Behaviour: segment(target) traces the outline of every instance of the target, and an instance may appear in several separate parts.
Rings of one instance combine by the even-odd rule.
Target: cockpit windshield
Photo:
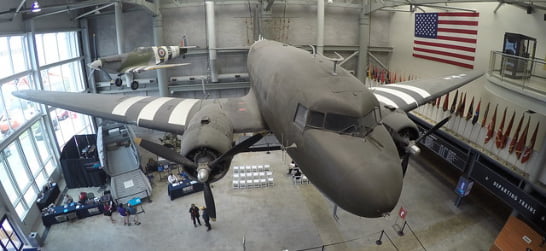
[[[325,113],[309,110],[307,115],[305,127],[315,128],[319,129],[320,128],[335,132],[341,134],[345,134],[363,137],[369,134],[377,125],[380,119],[379,108],[377,107],[366,115],[360,118],[334,113]]]

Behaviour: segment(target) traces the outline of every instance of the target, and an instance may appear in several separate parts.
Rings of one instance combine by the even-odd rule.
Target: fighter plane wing
[[[134,66],[123,69],[122,70],[123,73],[127,73],[130,72],[135,73],[139,73],[143,71],[153,70],[169,68],[183,66],[191,64],[189,63],[181,63],[177,64],[168,64],[148,65],[144,65]]]
[[[203,100],[197,99],[187,99],[166,97],[134,96],[62,92],[27,90],[13,92],[14,96],[28,100],[81,113],[115,121],[132,124],[152,129],[179,134],[183,134],[186,124],[189,120],[188,116],[207,102],[217,102],[226,114],[231,120],[234,132],[255,132],[263,130],[264,126],[253,92],[244,97]]]
[[[475,71],[471,72],[446,76],[437,78],[421,80],[414,80],[393,84],[389,84],[378,87],[372,87],[370,88],[380,103],[384,105],[389,106],[403,110],[407,112],[439,97],[453,90],[482,76],[484,72]]]

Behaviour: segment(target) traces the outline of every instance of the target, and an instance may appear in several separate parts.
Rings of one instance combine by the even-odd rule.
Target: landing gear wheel
[[[139,86],[139,83],[137,81],[133,81],[132,83],[131,81],[131,89],[133,90],[137,90]]]
[[[118,79],[115,79],[114,83],[117,87],[121,87],[122,85],[122,79],[120,78],[116,78]]]

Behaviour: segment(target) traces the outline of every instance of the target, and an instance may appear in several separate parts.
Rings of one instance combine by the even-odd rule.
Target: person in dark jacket
[[[189,212],[191,216],[191,218],[195,227],[197,227],[196,221],[196,219],[198,224],[199,222],[199,225],[202,225],[199,218],[199,209],[195,204],[191,204],[191,206],[189,210]]]
[[[207,226],[207,231],[210,231],[211,229],[210,221],[210,217],[208,215],[206,207],[202,206],[204,207],[201,207],[202,212],[202,216],[205,223],[206,228]]]

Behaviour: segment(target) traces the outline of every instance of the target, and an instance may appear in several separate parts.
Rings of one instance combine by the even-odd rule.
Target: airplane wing
[[[142,65],[129,67],[121,70],[124,73],[132,72],[133,73],[139,73],[143,71],[153,70],[169,68],[183,66],[191,64],[189,63],[181,63],[177,64],[169,64],[149,65]]]
[[[190,112],[212,102],[217,102],[232,122],[235,133],[263,131],[264,125],[253,92],[244,97],[203,100],[197,99],[187,99],[167,97],[137,96],[60,92],[30,90],[14,91],[12,94],[20,98],[80,113],[99,117],[110,120],[126,123],[157,130],[179,134],[183,134]]]
[[[378,87],[372,87],[370,88],[380,103],[387,106],[398,108],[407,112],[437,98],[449,92],[482,76],[484,72],[476,71],[471,71],[471,72],[453,75],[430,79],[420,80],[415,80],[385,85]]]

